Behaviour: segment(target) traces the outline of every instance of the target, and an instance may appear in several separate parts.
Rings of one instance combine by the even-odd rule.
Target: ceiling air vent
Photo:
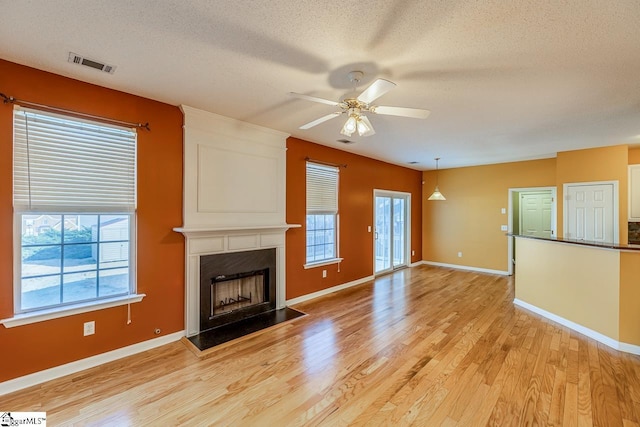
[[[109,65],[93,60],[86,58],[74,53],[70,52],[69,54],[68,61],[69,62],[85,66],[101,71],[108,73],[113,74],[116,68],[116,66]]]
[[[350,144],[356,142],[354,141],[353,141],[345,139],[340,139],[336,141],[344,144]]]
[[[410,161],[406,163],[409,163],[407,164],[414,165],[420,163],[417,161]]]

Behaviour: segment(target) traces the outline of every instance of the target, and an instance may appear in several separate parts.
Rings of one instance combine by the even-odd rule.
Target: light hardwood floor
[[[200,359],[181,341],[0,398],[3,407],[14,411],[47,411],[49,425],[240,425],[245,426],[356,425],[480,426],[485,425],[549,425],[640,426],[640,357],[620,353],[525,310],[514,307],[512,278],[422,266],[393,273],[371,282],[295,306],[309,315],[216,349]]]

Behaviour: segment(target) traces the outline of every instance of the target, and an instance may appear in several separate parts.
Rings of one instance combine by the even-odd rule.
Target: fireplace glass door
[[[223,276],[219,278],[213,278],[211,285],[211,303],[210,318],[249,306],[259,304],[265,302],[265,278],[268,271],[263,271],[249,272],[242,274],[237,274],[230,277]]]

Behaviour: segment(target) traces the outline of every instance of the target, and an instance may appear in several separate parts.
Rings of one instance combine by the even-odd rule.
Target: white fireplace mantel
[[[174,231],[182,233],[186,238],[186,269],[185,318],[185,328],[187,336],[192,336],[199,333],[200,321],[199,317],[200,309],[200,258],[207,255],[263,249],[276,248],[276,309],[284,308],[286,299],[285,272],[285,233],[288,228],[300,227],[300,225],[285,224],[278,226],[256,226],[228,228],[202,228],[196,229],[174,228]]]
[[[173,229],[186,237],[185,264],[185,327],[188,337],[199,333],[200,275],[200,258],[207,255],[272,248],[276,248],[276,308],[284,308],[286,297],[285,270],[285,234],[288,229],[301,226],[286,224],[285,201],[286,179],[286,141],[288,134],[182,105],[184,116],[184,175],[183,226]]]
[[[283,230],[285,231],[290,228],[298,228],[302,226],[299,224],[283,224],[281,225],[259,225],[231,227],[220,227],[188,228],[178,227],[173,229],[174,231],[179,232],[188,237],[196,237],[211,234],[216,234],[222,232],[245,232],[250,231],[273,230]]]

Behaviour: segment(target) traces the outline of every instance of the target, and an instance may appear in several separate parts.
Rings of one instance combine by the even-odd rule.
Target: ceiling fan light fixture
[[[436,185],[434,191],[428,198],[428,200],[433,201],[445,201],[446,199],[442,193],[440,191],[438,187],[438,170],[439,170],[438,166],[440,158],[435,158],[436,162]]]
[[[337,102],[312,96],[291,92],[290,95],[301,99],[337,107],[341,110],[327,115],[300,126],[299,129],[306,130],[325,122],[342,114],[347,114],[348,118],[339,132],[343,135],[351,137],[354,132],[358,132],[359,136],[369,136],[375,134],[374,128],[366,116],[360,115],[364,112],[387,115],[425,119],[429,114],[428,110],[403,107],[379,106],[371,104],[397,85],[393,82],[379,78],[369,85],[365,90],[358,94],[356,90],[358,84],[364,75],[362,71],[353,71],[348,74],[349,79],[353,84],[353,91],[345,95]]]
[[[346,136],[350,136],[357,130],[359,117],[355,114],[351,114],[345,123],[340,133]]]
[[[375,132],[370,122],[366,116],[360,116],[357,121],[357,130],[359,135],[362,136],[369,136],[374,134]]]

